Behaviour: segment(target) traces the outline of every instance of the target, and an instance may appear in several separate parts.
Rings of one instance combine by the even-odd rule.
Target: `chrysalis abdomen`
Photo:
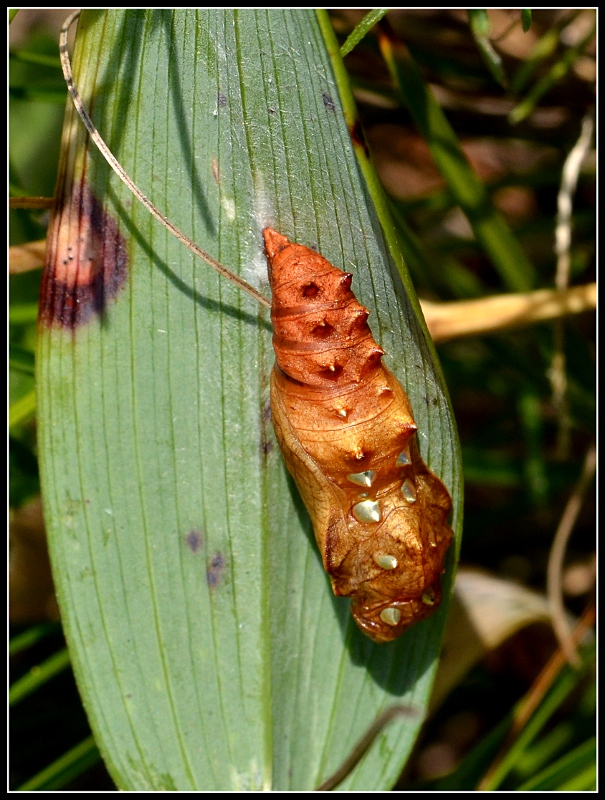
[[[376,642],[392,641],[416,622],[432,614],[441,600],[440,575],[452,532],[446,521],[452,504],[446,488],[422,461],[414,438],[417,429],[407,396],[398,381],[382,364],[383,350],[374,340],[367,323],[368,311],[358,303],[350,288],[352,276],[337,269],[317,253],[268,228],[263,231],[272,293],[272,316],[276,362],[271,378],[271,403],[274,428],[288,468],[295,481],[312,520],[316,539],[335,594],[352,597],[351,611],[359,627]]]

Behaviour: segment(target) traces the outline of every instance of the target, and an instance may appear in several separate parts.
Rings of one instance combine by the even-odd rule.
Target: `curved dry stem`
[[[567,157],[563,167],[560,187],[557,200],[557,218],[555,232],[555,250],[557,257],[556,277],[555,283],[558,290],[563,291],[568,288],[571,260],[573,196],[577,185],[580,169],[592,140],[594,123],[592,111],[584,117],[579,138]],[[559,458],[564,459],[569,451],[570,430],[571,422],[567,405],[567,382],[563,327],[560,321],[554,326],[554,349],[551,367],[549,371],[549,378],[551,383],[553,404],[556,410],[558,419],[557,450]]]
[[[60,55],[63,72],[69,93],[72,99],[77,112],[95,144],[111,168],[133,194],[160,223],[192,252],[223,276],[235,284],[264,306],[271,307],[271,302],[252,286],[226,268],[196,244],[183,233],[159,211],[143,193],[123,169],[99,133],[85,108],[73,78],[67,43],[68,31],[72,24],[80,15],[78,10],[68,17],[61,30],[60,39]]]
[[[579,514],[585,494],[595,473],[596,461],[596,449],[592,444],[586,455],[581,476],[568,501],[562,516],[552,544],[549,556],[547,574],[547,593],[550,607],[553,628],[566,659],[573,666],[578,667],[580,662],[566,618],[562,595],[562,572],[567,543]]]

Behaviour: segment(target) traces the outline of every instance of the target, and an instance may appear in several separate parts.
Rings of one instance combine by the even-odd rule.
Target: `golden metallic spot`
[[[398,565],[397,558],[390,554],[377,553],[373,555],[374,560],[379,567],[386,570],[390,570],[395,569]]]
[[[395,626],[399,623],[401,616],[401,611],[397,608],[391,607],[387,607],[382,610],[379,615],[381,620],[386,624],[391,626]]]
[[[344,408],[341,408],[337,409],[337,415],[342,418],[346,418],[348,414],[347,410]]]
[[[378,502],[371,500],[365,500],[353,506],[352,513],[359,522],[379,522],[381,518],[380,508]]]
[[[352,473],[347,476],[347,480],[357,485],[362,486],[370,487],[375,479],[376,472],[372,470],[367,470],[367,471],[356,473]]]
[[[415,503],[417,498],[416,489],[412,480],[407,478],[404,482],[401,488],[401,492],[404,498],[407,502],[411,504]]]

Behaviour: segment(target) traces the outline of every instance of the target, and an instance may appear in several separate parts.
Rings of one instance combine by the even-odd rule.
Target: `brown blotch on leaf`
[[[216,588],[221,582],[225,570],[226,564],[224,556],[219,552],[217,552],[208,559],[206,573],[208,586],[212,589]]]
[[[88,323],[95,314],[102,315],[105,311],[109,301],[115,299],[127,281],[128,259],[125,241],[114,218],[110,216],[83,180],[80,184],[74,183],[55,210],[48,239],[47,255],[40,296],[39,321],[49,327],[59,327],[73,330],[81,325]]]
[[[201,548],[203,546],[204,540],[202,533],[198,530],[194,529],[187,533],[185,537],[185,541],[188,547],[192,553],[197,553]]]

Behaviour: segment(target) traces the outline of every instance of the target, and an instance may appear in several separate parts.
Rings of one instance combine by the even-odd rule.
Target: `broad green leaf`
[[[416,713],[390,723],[341,788],[367,790],[392,787],[408,755],[423,719],[435,671],[447,605],[392,645],[376,646],[356,629],[345,598],[333,598],[302,503],[284,468],[271,426],[268,388],[273,359],[268,311],[194,258],[137,203],[107,167],[69,107],[65,125],[55,219],[48,238],[54,275],[46,269],[37,355],[39,442],[45,509],[56,585],[73,665],[99,748],[119,788],[133,790],[309,790],[333,773],[380,711],[396,703],[408,704]],[[340,69],[333,41],[313,12],[302,10],[84,11],[77,34],[75,77],[92,117],[123,166],[160,210],[212,255],[269,294],[260,230],[268,225],[318,250],[334,264],[354,273],[353,288],[370,311],[373,332],[411,397],[423,456],[451,490],[458,522],[460,510],[460,475],[454,425],[431,345],[399,278],[395,261],[356,160],[334,71]],[[104,274],[87,289],[88,264],[105,263]],[[448,595],[456,553],[452,546],[443,582]]]

